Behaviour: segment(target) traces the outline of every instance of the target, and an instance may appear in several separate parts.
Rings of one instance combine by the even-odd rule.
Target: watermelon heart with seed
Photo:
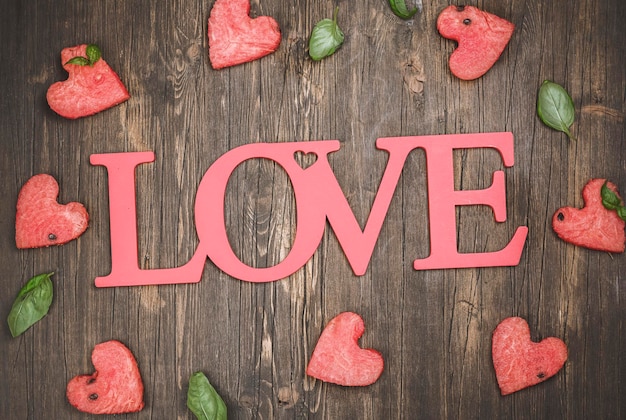
[[[457,77],[464,80],[472,80],[480,77],[486,73],[497,61],[507,45],[514,31],[514,24],[502,18],[472,6],[448,6],[439,15],[437,21],[437,29],[444,38],[456,41],[458,45],[450,57],[449,66],[452,73]]]
[[[567,358],[567,347],[563,341],[554,337],[545,338],[538,343],[531,341],[529,325],[522,317],[511,317],[505,319],[497,326],[492,335],[492,358],[498,384],[502,395],[507,395],[542,382],[555,375],[563,366]]]
[[[591,249],[617,253],[621,253],[625,251],[626,235],[625,229],[626,222],[619,217],[616,211],[605,208],[602,202],[601,189],[605,179],[592,179],[583,188],[582,195],[585,204],[583,208],[564,207],[557,210],[554,214],[552,220],[552,227],[556,234],[563,240],[575,245]],[[607,187],[619,197],[617,188],[612,182],[607,182]]]
[[[74,202],[63,205],[58,203],[59,186],[55,178],[47,174],[38,174],[29,179],[21,189],[17,200],[16,223],[16,246],[21,249],[43,247],[54,245],[60,245],[78,237],[86,230],[89,220],[88,213],[82,204]]]
[[[98,51],[97,60],[89,61],[88,48],[98,48],[93,45],[82,44],[77,46],[63,49],[61,53],[63,68],[68,72],[69,76],[67,80],[54,83],[49,88],[46,95],[48,104],[53,111],[68,119],[75,119],[95,114],[128,100],[130,96],[126,88],[118,76],[100,56]]]
[[[213,69],[219,69],[252,61],[273,53],[278,47],[281,41],[281,34],[278,24],[272,17],[264,16],[253,18],[249,17],[250,5],[250,0],[217,0],[212,8],[208,22],[209,57]]]
[[[358,340],[363,334],[365,329],[363,319],[357,314],[350,312],[343,312],[331,320],[323,331],[314,350],[306,370],[307,374],[320,380],[345,386],[366,386],[374,383],[381,376],[384,366],[383,356],[377,351],[372,349],[363,349],[359,347]]]
[[[94,373],[90,375],[79,375],[70,380],[67,386],[66,393],[69,403],[80,411],[95,414],[120,414],[140,411],[144,406],[143,396],[144,388],[136,360],[129,349],[119,341],[112,340],[95,345],[92,354],[92,362],[95,369]]]

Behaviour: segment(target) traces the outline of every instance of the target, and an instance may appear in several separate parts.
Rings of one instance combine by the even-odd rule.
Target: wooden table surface
[[[7,0],[0,16],[0,162],[4,199],[0,208],[0,312],[5,318],[19,290],[32,275],[53,271],[54,299],[48,315],[18,338],[12,338],[6,323],[0,332],[0,417],[7,419],[89,419],[66,402],[65,385],[75,375],[93,372],[90,354],[95,344],[116,338],[126,344],[137,358],[145,386],[145,409],[115,418],[159,419],[194,418],[185,403],[190,374],[202,370],[227,403],[230,418],[410,419],[469,418],[622,419],[626,417],[626,256],[576,247],[560,240],[551,229],[552,214],[561,206],[583,207],[582,188],[590,178],[609,178],[626,194],[625,114],[626,110],[626,3],[622,0],[484,0],[470,3],[512,21],[517,29],[496,66],[477,81],[461,81],[450,74],[447,61],[456,44],[439,36],[434,22],[448,1],[424,0],[422,11],[408,22],[394,16],[386,0],[252,0],[251,15],[272,15],[280,25],[283,39],[276,53],[250,63],[217,71],[208,62],[207,20],[214,1]],[[327,227],[319,248],[305,266],[286,279],[258,284],[231,278],[207,259],[199,284],[97,288],[93,279],[112,270],[107,171],[89,163],[91,154],[153,150],[156,162],[139,166],[136,173],[139,264],[142,269],[177,267],[189,261],[199,244],[193,215],[197,186],[213,161],[238,146],[256,142],[273,143],[337,139],[342,147],[329,160],[357,220],[365,224],[387,162],[387,154],[374,146],[379,137],[501,132],[513,132],[515,164],[507,169],[493,149],[462,149],[453,154],[456,189],[488,188],[493,171],[505,170],[507,222],[497,224],[486,206],[457,207],[458,249],[462,252],[494,252],[506,246],[518,226],[528,226],[529,234],[518,266],[414,271],[412,261],[430,255],[426,159],[422,149],[409,154],[365,275],[354,275],[333,231]],[[274,267],[288,254],[296,231],[294,194],[285,171],[272,160],[250,159],[232,172],[224,205],[231,245],[243,262],[254,267]],[[70,121],[54,113],[46,104],[47,87],[67,77],[60,63],[61,48],[95,42],[132,94],[130,101],[90,117]],[[566,343],[570,355],[563,369],[548,381],[505,397],[500,395],[491,358],[491,333],[501,320],[516,315],[528,320],[533,341],[554,335]],[[83,202],[90,215],[90,226],[79,239],[58,247],[18,250],[15,245],[15,207],[19,190],[30,177],[41,172],[53,175],[61,183],[59,202]],[[324,325],[344,310],[362,315],[366,330],[359,344],[381,351],[386,365],[377,383],[366,387],[342,387],[309,378],[304,372]],[[537,90],[545,78],[561,84],[569,91],[575,104],[574,141],[542,124],[536,114]],[[331,15],[336,4],[346,42],[336,54],[318,63],[307,55],[308,38],[316,22]]]

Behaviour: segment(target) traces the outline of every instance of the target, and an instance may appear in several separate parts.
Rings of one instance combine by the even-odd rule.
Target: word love
[[[306,264],[319,246],[328,222],[340,244],[355,275],[364,275],[368,265],[408,154],[416,148],[424,149],[427,165],[430,241],[430,254],[427,258],[414,260],[414,270],[503,266],[513,266],[519,263],[528,231],[527,227],[518,227],[513,237],[504,249],[492,252],[472,253],[458,253],[455,206],[486,205],[492,208],[497,222],[506,221],[506,201],[504,171],[494,171],[491,187],[481,190],[454,190],[453,151],[457,149],[478,148],[493,148],[499,152],[505,166],[510,167],[514,165],[513,137],[511,133],[475,134],[378,138],[376,148],[388,151],[388,162],[364,230],[358,223],[328,161],[328,155],[341,147],[337,140],[269,144],[265,143],[248,144],[231,150],[220,157],[209,167],[198,186],[195,203],[195,222],[199,243],[192,258],[181,267],[143,270],[138,266],[135,169],[139,164],[154,162],[154,152],[95,154],[90,157],[91,164],[105,166],[108,172],[112,265],[110,275],[96,278],[96,286],[103,287],[190,283],[200,282],[207,257],[219,268],[229,275],[240,280],[254,282],[271,282],[288,277]],[[228,241],[224,207],[227,184],[232,173],[242,162],[257,158],[269,159],[280,165],[289,177],[293,188],[297,211],[295,236],[290,253],[279,263],[270,267],[257,268],[246,265],[237,256]],[[314,154],[317,160],[305,169],[294,159],[297,153]]]

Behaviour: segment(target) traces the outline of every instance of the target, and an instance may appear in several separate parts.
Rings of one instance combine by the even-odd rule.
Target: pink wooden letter
[[[491,207],[498,222],[504,222],[506,218],[506,199],[504,174],[501,170],[494,173],[492,185],[484,190],[464,190],[458,191],[454,190],[453,150],[464,148],[494,148],[498,150],[506,167],[511,167],[514,163],[513,133],[491,133],[417,137],[419,147],[426,151],[429,206],[429,219],[431,248],[429,257],[413,261],[415,270],[501,266],[513,266],[519,263],[528,231],[528,227],[518,227],[512,239],[504,249],[495,252],[475,253],[459,253],[456,246],[456,222],[455,205],[487,205]],[[407,138],[397,138],[398,141],[407,141]]]
[[[354,273],[359,276],[365,274],[387,213],[408,154],[416,147],[415,143],[408,140],[417,138],[404,137],[400,138],[386,138],[378,139],[376,143],[377,148],[388,151],[389,155],[388,162],[366,223],[362,230],[345,196],[333,173],[332,169],[326,161],[324,187],[312,191],[318,195],[316,202],[323,203],[326,215],[331,226]]]
[[[295,143],[256,143],[244,145],[231,150],[216,160],[206,172],[199,185],[196,196],[195,213],[196,229],[203,248],[213,263],[227,274],[238,279],[253,282],[266,282],[278,280],[289,276],[302,267],[313,255],[323,236],[326,220],[323,206],[317,201],[318,197],[315,191],[324,190],[327,177],[327,155],[339,149],[339,141],[312,141]],[[292,184],[296,201],[297,217],[297,230],[291,250],[284,260],[272,267],[251,267],[241,262],[232,249],[227,236],[224,211],[225,195],[228,181],[235,168],[245,161],[253,158],[263,158],[275,161],[286,171]],[[318,158],[314,163],[305,169],[298,164],[294,156],[296,152],[313,153]]]
[[[194,283],[200,281],[206,258],[206,253],[198,249],[190,261],[183,266],[176,268],[142,270],[138,264],[137,231],[135,182],[135,169],[137,165],[154,161],[155,157],[153,152],[135,152],[125,153],[94,154],[90,156],[90,164],[104,166],[108,169],[109,185],[109,200],[112,272],[107,276],[95,278],[96,287],[110,287],[186,283]]]

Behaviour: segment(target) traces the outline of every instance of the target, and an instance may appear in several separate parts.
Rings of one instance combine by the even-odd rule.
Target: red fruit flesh
[[[585,186],[582,193],[585,206],[581,209],[569,207],[560,208],[555,213],[552,220],[552,227],[556,234],[563,240],[575,245],[591,249],[617,253],[625,252],[626,236],[626,222],[619,217],[616,211],[607,209],[602,205],[601,188],[605,181],[604,179],[592,179]],[[619,196],[616,186],[612,183],[608,182],[606,186]]]
[[[281,35],[278,23],[270,16],[261,16],[253,19],[249,17],[250,7],[250,0],[217,0],[212,8],[208,22],[209,57],[213,68],[219,69],[252,61],[272,53],[277,49],[281,41]]]
[[[51,109],[65,118],[74,119],[92,115],[128,100],[130,96],[126,88],[117,75],[105,61],[102,57],[92,65],[67,64],[70,59],[77,57],[86,57],[87,44],[63,49],[61,53],[63,68],[68,72],[69,76],[67,80],[54,83],[49,88],[47,94],[47,100]]]
[[[449,6],[440,13],[437,20],[437,29],[444,38],[457,41],[458,46],[450,56],[449,65],[451,72],[457,77],[464,80],[471,80],[481,77],[492,67],[499,58],[509,41],[515,28],[514,24],[502,18],[472,6]]]
[[[140,411],[144,407],[143,396],[144,389],[138,367],[134,357],[128,348],[118,341],[113,340],[96,345],[92,353],[92,362],[96,370],[92,375],[80,375],[75,377],[68,383],[66,393],[69,403],[80,411],[95,414],[120,414]]]
[[[64,244],[78,237],[86,230],[89,220],[88,213],[82,204],[74,202],[62,205],[57,202],[60,187],[54,177],[46,174],[38,174],[29,179],[24,185],[18,194],[16,217],[16,246],[21,249],[42,247]]]
[[[358,340],[363,334],[365,329],[363,320],[359,315],[351,312],[343,312],[330,321],[322,333],[314,350],[306,371],[308,375],[324,381],[346,386],[366,386],[374,383],[381,376],[384,366],[384,361],[381,354],[377,351],[372,349],[363,349],[358,346]]]
[[[563,366],[567,358],[567,348],[563,341],[554,337],[547,338],[537,343],[531,341],[529,326],[524,319],[517,317],[511,317],[504,320],[497,326],[492,335],[492,356],[498,384],[502,395],[507,395],[542,382],[555,375]]]

